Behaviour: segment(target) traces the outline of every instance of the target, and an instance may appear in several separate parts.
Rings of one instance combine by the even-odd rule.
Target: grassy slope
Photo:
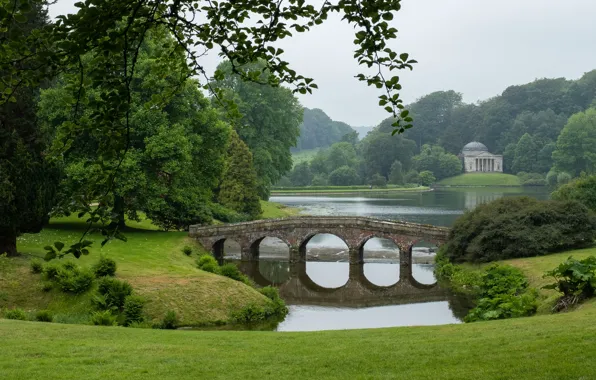
[[[521,185],[518,177],[510,174],[500,173],[468,173],[444,179],[439,182],[438,185],[463,186],[519,186]]]
[[[130,228],[125,232],[129,242],[112,241],[100,249],[100,236],[91,234],[91,240],[95,240],[90,256],[84,256],[76,262],[84,266],[92,265],[101,254],[114,259],[118,265],[117,276],[130,282],[137,292],[148,299],[147,312],[152,318],[159,319],[169,310],[175,310],[184,324],[200,324],[227,321],[231,312],[250,303],[263,303],[267,300],[252,288],[227,278],[201,271],[195,268],[194,261],[196,257],[187,257],[180,251],[184,245],[194,246],[196,253],[201,249],[183,232],[159,232],[146,221],[139,224],[132,222],[128,224],[152,229]],[[12,259],[0,258],[0,307],[21,307],[27,310],[51,309],[63,321],[80,322],[86,320],[89,309],[90,293],[76,297],[62,294],[55,290],[45,294],[41,289],[40,275],[29,274],[29,258],[44,255],[43,246],[59,241],[69,244],[80,238],[84,225],[74,218],[61,218],[54,221],[39,234],[25,235],[18,240],[18,251],[27,254],[20,258]]]
[[[298,208],[294,208],[278,203],[274,202],[262,201],[261,199],[261,207],[263,211],[261,218],[264,219],[271,219],[289,217],[297,215],[301,212]]]

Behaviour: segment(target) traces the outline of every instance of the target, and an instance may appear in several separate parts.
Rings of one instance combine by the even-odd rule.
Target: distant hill
[[[342,136],[355,131],[352,127],[345,123],[333,120],[320,109],[312,109],[304,108],[304,116],[303,123],[300,127],[301,132],[297,146],[292,151],[298,151],[307,150],[329,146],[341,140]]]
[[[376,127],[370,126],[362,126],[360,127],[352,127],[353,129],[357,131],[359,135],[359,139],[363,139],[367,134],[375,128]]]

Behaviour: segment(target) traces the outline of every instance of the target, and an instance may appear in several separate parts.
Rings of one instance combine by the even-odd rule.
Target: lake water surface
[[[289,250],[286,244],[271,238],[264,239],[260,248],[260,259],[258,263],[240,265],[244,272],[261,284],[278,286],[281,294],[289,306],[290,312],[286,319],[277,326],[277,331],[305,331],[443,324],[460,323],[468,309],[466,301],[458,298],[446,291],[437,288],[427,296],[411,297],[395,295],[387,297],[380,290],[377,297],[374,292],[352,297],[339,290],[347,284],[350,277],[350,271],[358,270],[361,275],[352,278],[375,286],[390,287],[399,281],[399,250],[390,240],[372,238],[364,247],[364,263],[361,268],[349,268],[346,243],[333,235],[323,234],[314,237],[307,245],[307,262],[298,268],[289,263]],[[457,188],[411,193],[397,193],[393,195],[334,196],[274,196],[269,200],[289,206],[300,208],[304,214],[315,215],[366,216],[382,219],[399,220],[450,227],[458,216],[481,203],[508,196],[526,195],[541,199],[548,198],[548,192],[540,188],[488,188],[466,189]],[[422,245],[413,249],[413,278],[421,284],[432,284],[437,281],[434,277],[433,250]],[[233,242],[227,242],[225,250],[227,259],[234,261],[239,258],[239,247]]]

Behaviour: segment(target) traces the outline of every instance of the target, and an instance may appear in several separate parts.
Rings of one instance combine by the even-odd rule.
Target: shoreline
[[[429,192],[434,190],[428,187],[418,187],[416,188],[406,188],[384,189],[373,189],[351,190],[353,189],[345,190],[336,189],[330,190],[310,190],[306,189],[302,190],[277,190],[271,191],[271,196],[285,196],[308,195],[351,195],[374,194],[385,194],[402,193],[406,192],[410,193],[415,192]]]

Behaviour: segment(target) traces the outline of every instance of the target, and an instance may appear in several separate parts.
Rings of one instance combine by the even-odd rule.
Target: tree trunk
[[[112,222],[110,226],[114,228],[117,227],[121,229],[125,227],[125,207],[124,198],[120,196],[116,195],[115,194],[114,201],[114,205],[113,212],[118,215],[116,220]]]
[[[6,253],[8,257],[12,256],[16,256],[17,254],[16,243],[16,236],[12,235],[5,236],[1,235],[0,238],[0,255]]]

